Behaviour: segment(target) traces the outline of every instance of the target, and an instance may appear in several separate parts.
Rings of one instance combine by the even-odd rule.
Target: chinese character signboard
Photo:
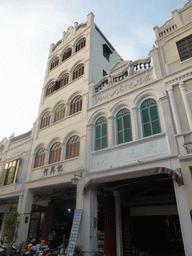
[[[81,219],[82,211],[82,209],[76,209],[74,215],[72,227],[70,237],[68,248],[67,256],[72,256],[73,254],[76,241],[79,227]]]

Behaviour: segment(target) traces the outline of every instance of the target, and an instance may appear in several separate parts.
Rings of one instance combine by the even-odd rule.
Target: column
[[[45,158],[44,165],[47,165],[49,161],[49,149],[47,147],[45,150]]]
[[[116,233],[116,256],[122,256],[123,249],[122,234],[122,230],[121,213],[120,199],[120,195],[119,191],[114,191],[115,205],[115,217]]]
[[[192,129],[192,114],[191,109],[190,107],[188,98],[186,92],[186,86],[184,82],[181,82],[179,86],[180,88],[181,94],[183,99],[184,105],[186,112],[190,128],[191,131]]]
[[[175,123],[177,133],[180,134],[182,132],[181,125],[177,109],[176,102],[175,100],[172,86],[170,86],[165,89],[169,92],[168,93],[170,100],[172,110],[173,116]]]
[[[138,118],[137,116],[138,108],[135,107],[131,109],[131,115],[132,119],[131,117],[132,132],[133,141],[138,139],[139,138],[138,123],[137,118]]]
[[[183,241],[185,253],[186,256],[188,256],[192,255],[192,242],[191,244],[192,238],[192,225],[190,216],[190,212],[188,207],[187,200],[185,192],[185,185],[183,185],[179,187],[177,183],[174,180],[173,182],[175,193],[176,199],[178,212],[180,221],[181,230]]]
[[[27,239],[29,226],[30,220],[31,211],[33,199],[33,192],[29,190],[25,190],[23,197],[23,198],[21,197],[18,199],[23,201],[21,202],[20,200],[18,206],[20,209],[20,215],[19,220],[20,222],[18,230],[18,237],[16,241],[16,245],[20,245],[19,244]]]
[[[115,145],[115,140],[116,136],[115,129],[115,118],[114,116],[110,116],[108,119],[108,147],[111,147]]]
[[[159,102],[162,109],[161,114],[162,118],[160,119],[165,122],[161,123],[162,128],[165,127],[165,129],[162,129],[162,132],[166,132],[167,136],[166,135],[167,142],[169,149],[169,153],[175,155],[173,154],[178,154],[178,150],[175,137],[174,131],[173,124],[171,116],[170,109],[168,102],[168,98],[165,96],[164,96],[159,99]],[[180,147],[180,152],[182,152],[182,154],[186,152],[184,146],[183,148],[183,144],[181,148]]]
[[[90,152],[94,151],[94,137],[95,139],[94,132],[94,125],[92,124],[88,124],[87,127],[87,138],[86,145],[87,149],[86,160],[86,166],[87,170],[93,169],[92,168],[93,161],[90,161],[90,160],[92,157],[90,153]]]
[[[62,147],[61,156],[61,161],[65,160],[66,156],[66,143],[64,143],[66,142],[62,143]]]
[[[93,256],[97,250],[97,190],[95,186],[94,185],[89,188],[88,187],[84,193],[84,200],[83,205],[84,205],[83,209],[82,220],[82,231],[83,229],[82,236],[82,243],[83,249],[85,252],[84,256]]]

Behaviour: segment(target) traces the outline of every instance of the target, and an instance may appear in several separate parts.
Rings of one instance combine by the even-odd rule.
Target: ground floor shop
[[[180,192],[176,191],[176,187],[181,186],[179,179],[174,173],[165,174],[164,173],[153,174],[136,175],[128,179],[125,175],[121,180],[117,175],[93,179],[86,184],[85,195],[90,196],[92,217],[90,223],[91,229],[90,234],[90,246],[95,250],[102,251],[111,256],[125,256],[132,255],[133,249],[136,248],[142,252],[148,252],[148,255],[162,256],[166,255],[169,256],[176,255],[183,256],[192,254],[190,243],[186,238],[191,231],[191,222],[189,213],[187,213],[183,206],[187,206],[186,200]],[[93,240],[97,232],[97,246],[93,246]],[[97,228],[94,227],[94,218],[97,218]],[[170,175],[174,176],[175,183]],[[93,255],[88,253],[86,255]]]

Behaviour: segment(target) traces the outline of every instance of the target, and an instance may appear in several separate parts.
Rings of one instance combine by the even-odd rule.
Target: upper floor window
[[[35,161],[34,168],[40,167],[44,165],[45,155],[45,148],[43,147],[41,148],[37,151],[35,158]]]
[[[0,184],[1,186],[10,184],[15,183],[18,169],[19,165],[20,158],[16,160],[12,161],[6,164],[4,170],[2,172],[0,180]]]
[[[77,96],[71,101],[70,106],[70,115],[74,114],[82,110],[82,97],[83,96],[79,95]]]
[[[66,159],[74,158],[75,157],[79,156],[79,154],[80,140],[79,136],[73,136],[68,140],[67,144],[66,155]]]
[[[78,42],[76,45],[76,47],[75,52],[76,52],[83,48],[83,46],[84,48],[86,44],[86,40],[87,39],[83,38],[79,41]]]
[[[118,112],[116,117],[117,123],[117,144],[119,144],[127,142],[132,140],[132,136],[131,121],[131,117],[130,112],[129,110],[124,108],[125,109],[122,109]]]
[[[156,101],[152,99],[148,99],[144,101],[141,106],[141,112],[143,131],[143,136],[145,137],[156,134],[161,132],[160,122],[159,117],[157,105]]]
[[[192,57],[192,35],[189,36],[181,40],[176,43],[177,45],[177,46],[179,53],[181,61],[183,61],[191,57]]]
[[[68,85],[69,79],[69,75],[70,74],[66,73],[60,78],[60,87],[62,87],[66,85],[67,83]]]
[[[55,82],[53,82],[49,84],[47,88],[46,95],[47,96],[54,92],[55,90]]]
[[[64,118],[65,114],[65,104],[61,104],[56,108],[55,113],[54,122],[56,122]]]
[[[102,148],[106,148],[108,147],[108,143],[107,126],[107,121],[106,117],[101,117],[96,121],[95,126],[95,150],[104,149]]]
[[[66,60],[68,58],[72,55],[72,50],[73,49],[69,48],[64,52],[62,59],[62,61]]]
[[[58,57],[51,62],[50,70],[57,66],[59,63],[59,57]]]
[[[54,163],[60,161],[61,157],[61,143],[59,142],[57,142],[53,144],[50,150],[49,163],[49,164]]]
[[[103,56],[109,61],[110,54],[113,53],[111,49],[109,48],[107,44],[103,44]]]
[[[51,114],[49,111],[45,113],[42,118],[41,123],[41,128],[43,128],[49,125],[50,124],[50,120]]]
[[[80,64],[74,69],[73,74],[73,80],[79,77],[84,74],[84,64]]]

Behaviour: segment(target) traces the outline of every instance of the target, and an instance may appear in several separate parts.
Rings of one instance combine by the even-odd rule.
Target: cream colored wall
[[[186,194],[189,207],[189,211],[190,210],[192,209],[192,173],[189,168],[191,166],[192,168],[192,161],[190,160],[185,160],[187,161],[183,161],[179,162],[181,163],[182,174],[184,182]]]
[[[176,102],[178,112],[180,121],[181,122],[182,132],[184,133],[189,131],[190,130],[188,121],[186,113],[184,106],[183,101],[180,90],[179,86],[177,85],[178,86],[174,86],[173,89]]]

